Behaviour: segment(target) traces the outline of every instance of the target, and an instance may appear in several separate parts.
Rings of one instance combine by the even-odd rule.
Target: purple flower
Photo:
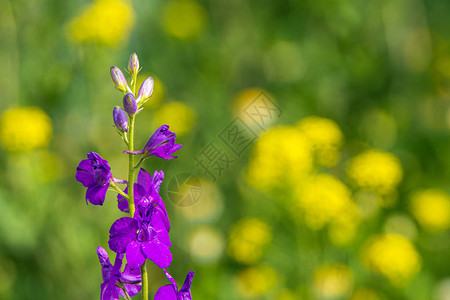
[[[106,193],[110,184],[110,180],[113,178],[110,171],[110,167],[107,161],[101,158],[96,152],[91,152],[87,154],[88,159],[81,161],[77,168],[76,180],[82,183],[87,188],[86,195],[86,203],[88,201],[95,205],[102,205],[105,199]]]
[[[98,245],[97,252],[100,261],[103,281],[101,285],[101,300],[119,300],[119,295],[125,298],[124,292],[116,285],[123,285],[129,296],[135,296],[141,289],[141,273],[139,268],[135,269],[131,269],[127,264],[123,273],[121,273],[122,259],[123,261],[124,254],[117,254],[116,257],[114,266],[110,263],[108,255],[105,249],[99,246]]]
[[[148,203],[154,206],[154,211],[160,215],[161,219],[164,223],[167,231],[170,231],[170,223],[168,217],[167,211],[164,203],[162,199],[159,194],[160,187],[164,178],[164,171],[155,171],[152,177],[146,170],[141,168],[138,176],[137,183],[134,184],[134,198],[135,206],[137,206],[141,203]],[[119,209],[124,212],[129,213],[128,201],[120,194],[117,196],[118,206]],[[128,188],[126,188],[124,193],[128,193]]]
[[[165,159],[172,159],[177,157],[170,155],[179,149],[183,146],[180,144],[175,144],[175,138],[176,134],[170,131],[168,125],[161,125],[152,135],[145,145],[144,148],[138,151],[123,151],[123,153],[138,155],[142,154],[143,156],[142,160],[148,157],[153,156],[159,157]]]
[[[117,106],[113,108],[113,120],[116,127],[118,129],[121,131],[128,132],[128,122],[127,117],[125,113],[122,109],[121,107]]]
[[[135,268],[139,267],[144,263],[146,258],[150,259],[161,268],[165,268],[171,265],[172,259],[172,255],[169,248],[172,245],[166,228],[159,214],[154,213],[154,206],[147,201],[143,201],[138,204],[134,218],[124,217],[116,220],[109,230],[110,238],[108,242],[111,250],[117,253],[126,253],[127,261],[131,268]]]
[[[115,86],[115,88],[125,93],[130,91],[126,80],[123,74],[119,68],[115,66],[113,66],[110,68],[110,72],[111,78]]]
[[[175,281],[171,275],[165,270],[164,271],[167,277],[172,284],[160,287],[155,295],[154,300],[192,300],[191,292],[190,290],[192,282],[193,277],[195,272],[191,270],[187,275],[185,281],[181,289],[178,291],[177,285]]]
[[[138,94],[137,102],[139,103],[146,100],[152,95],[153,91],[153,89],[154,81],[152,77],[149,77],[144,80],[139,89]]]
[[[133,115],[136,113],[137,109],[137,104],[133,94],[132,93],[128,93],[124,96],[123,101],[123,105],[124,109],[129,115]]]
[[[130,74],[137,74],[139,70],[139,62],[138,57],[136,53],[132,53],[130,56],[128,66],[128,70]]]

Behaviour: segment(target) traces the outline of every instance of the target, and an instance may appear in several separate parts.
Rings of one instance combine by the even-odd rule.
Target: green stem
[[[128,187],[128,199],[129,209],[131,217],[135,216],[134,215],[135,210],[134,199],[134,170],[135,172],[134,165],[134,155],[130,154],[129,155],[129,163],[128,182],[129,186]],[[128,150],[130,151],[134,151],[134,123],[135,119],[134,115],[129,115],[130,122],[129,129],[129,145]]]
[[[127,199],[129,198],[127,194],[120,189],[113,181],[111,178],[110,183],[110,187],[111,187],[118,193],[123,196]]]
[[[148,290],[148,276],[146,264],[147,260],[141,265],[142,289],[142,299],[144,300],[148,300],[149,295]]]
[[[123,285],[121,285],[119,286],[124,293],[126,297],[127,300],[131,300],[131,298],[127,292],[125,286]]]

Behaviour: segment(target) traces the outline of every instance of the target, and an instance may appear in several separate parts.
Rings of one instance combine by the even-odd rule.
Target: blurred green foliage
[[[258,150],[247,151],[214,183],[202,177],[202,196],[197,204],[186,208],[168,204],[174,260],[170,270],[180,283],[189,269],[196,270],[192,291],[194,299],[450,299],[450,204],[450,42],[449,1],[413,0],[368,1],[184,0],[127,1],[123,0],[68,1],[50,0],[0,0],[0,60],[2,67],[0,113],[0,299],[96,299],[102,279],[95,248],[99,245],[107,248],[108,230],[114,219],[122,216],[111,193],[102,208],[84,204],[84,188],[74,180],[76,167],[89,151],[97,151],[111,163],[114,177],[125,177],[127,167],[122,145],[112,125],[112,108],[122,103],[121,94],[114,89],[109,77],[109,66],[125,67],[130,53],[137,52],[144,72],[156,78],[155,93],[138,119],[136,142],[139,148],[161,122],[180,127],[179,142],[184,144],[176,161],[147,160],[145,169],[164,169],[166,176],[161,193],[167,200],[167,186],[173,176],[183,172],[204,176],[193,158],[239,114],[240,101],[255,90],[268,92],[284,113],[275,122],[290,126],[285,133],[264,145],[272,155],[258,156]],[[343,137],[336,142],[337,162],[309,166],[314,174],[329,173],[340,180],[336,184],[360,216],[348,215],[355,224],[355,237],[341,245],[313,220],[304,222],[309,206],[323,199],[342,201],[325,185],[313,202],[295,201],[305,190],[300,176],[271,189],[258,186],[259,179],[252,183],[247,172],[258,158],[262,162],[256,174],[283,175],[298,171],[281,172],[276,169],[302,160],[295,155],[307,149],[289,147],[292,136],[288,134],[299,120],[313,115],[335,121]],[[393,186],[386,195],[369,188],[346,172],[351,159],[370,148],[393,154],[401,167],[401,182],[391,183],[384,164],[375,177]],[[156,267],[149,272],[152,292],[167,281]],[[334,216],[342,212],[325,202],[323,209]],[[400,257],[398,264],[388,259]],[[343,233],[338,225],[335,234]]]

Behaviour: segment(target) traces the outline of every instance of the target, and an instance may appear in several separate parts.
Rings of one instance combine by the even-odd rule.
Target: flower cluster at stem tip
[[[171,242],[169,237],[170,223],[164,202],[159,193],[164,176],[164,171],[154,171],[153,176],[141,167],[135,181],[135,174],[144,160],[152,156],[164,159],[172,159],[177,157],[172,154],[183,146],[175,143],[176,134],[170,131],[168,125],[162,125],[152,134],[141,150],[134,150],[134,129],[135,117],[143,109],[143,105],[153,94],[153,79],[150,77],[144,80],[136,94],[137,76],[140,70],[139,61],[137,56],[134,52],[130,57],[127,71],[131,78],[130,85],[121,70],[115,66],[111,67],[110,74],[115,87],[124,94],[123,101],[123,108],[117,105],[113,110],[113,121],[115,128],[127,147],[123,153],[127,154],[129,161],[129,170],[127,179],[114,178],[109,163],[98,154],[94,152],[87,153],[87,159],[80,161],[76,171],[76,180],[87,188],[85,198],[87,204],[103,205],[108,190],[117,192],[118,210],[130,214],[116,220],[112,225],[109,231],[109,249],[116,253],[114,265],[110,262],[108,254],[104,248],[98,245],[97,254],[100,262],[103,281],[100,296],[100,300],[117,300],[121,297],[129,299],[141,292],[143,299],[148,299],[148,278],[146,266],[146,261],[150,260],[163,270],[170,284],[160,287],[155,295],[154,300],[192,300],[190,289],[194,273],[193,271],[188,272],[184,283],[179,291],[175,281],[166,269],[172,264]],[[122,272],[123,258],[126,258],[126,265]],[[140,156],[136,164],[134,159],[136,155]],[[123,190],[118,184],[127,185]]]

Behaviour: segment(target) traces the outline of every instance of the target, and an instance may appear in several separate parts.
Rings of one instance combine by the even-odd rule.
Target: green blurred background
[[[192,289],[193,299],[369,299],[450,299],[450,43],[449,0],[318,1],[163,0],[87,0],[71,1],[49,0],[0,0],[0,99],[0,299],[98,299],[101,274],[95,247],[107,245],[109,227],[120,215],[113,193],[108,194],[103,208],[84,204],[85,189],[74,180],[76,167],[89,151],[96,151],[110,162],[115,177],[125,178],[127,165],[123,144],[112,126],[112,107],[122,104],[122,97],[110,81],[109,66],[126,67],[130,53],[137,52],[143,69],[141,80],[150,75],[155,79],[154,93],[137,119],[136,147],[141,147],[158,125],[169,124],[184,147],[178,152],[179,159],[168,161],[149,159],[143,165],[148,170],[163,169],[167,175],[161,191],[172,221],[173,263],[169,269],[180,285],[190,268],[196,271]],[[202,193],[193,205],[176,205],[168,200],[168,183],[179,173],[194,174]],[[197,165],[196,161],[211,142],[235,161],[214,178]],[[219,136],[237,117],[254,135],[238,157]],[[248,113],[248,107],[255,109],[261,95],[281,111],[261,128]],[[153,267],[149,275],[152,293],[167,281],[161,271]],[[191,195],[186,184],[181,195]]]

